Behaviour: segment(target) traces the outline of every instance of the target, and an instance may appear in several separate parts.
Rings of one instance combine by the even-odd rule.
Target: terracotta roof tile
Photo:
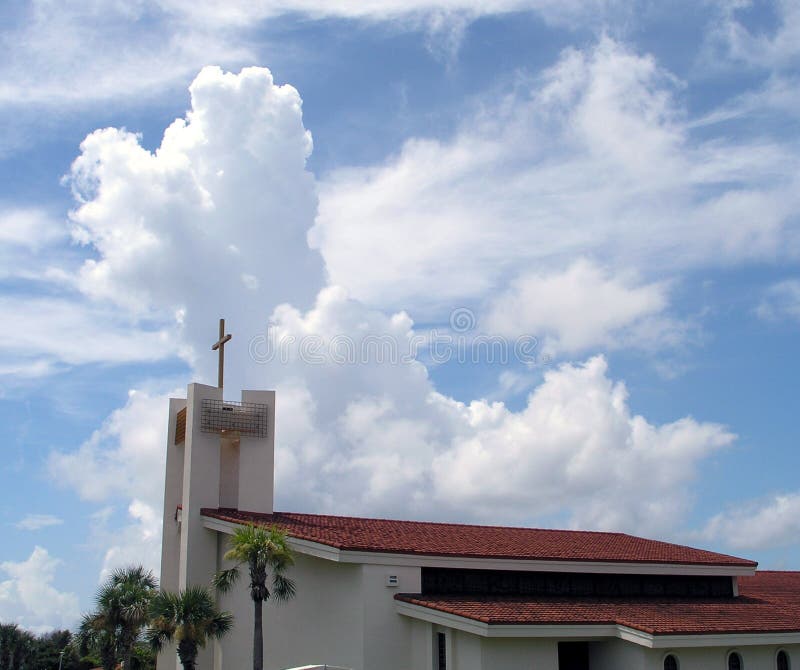
[[[447,596],[400,594],[396,596],[398,600],[494,625],[570,625],[615,624],[627,626],[650,634],[706,634],[800,632],[800,572],[770,572],[762,571],[751,577],[739,577],[740,595],[735,598],[696,600],[686,600],[665,598],[649,599],[516,597]]]
[[[578,561],[728,566],[756,568],[755,562],[709,551],[617,533],[519,528],[375,519],[276,512],[270,515],[227,509],[202,509],[202,515],[238,524],[277,525],[293,537],[320,543],[342,550],[464,557],[554,561]]]

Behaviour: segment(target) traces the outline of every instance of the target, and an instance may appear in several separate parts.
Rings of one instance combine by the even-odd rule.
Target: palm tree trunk
[[[253,670],[263,670],[263,628],[262,623],[263,611],[263,601],[257,598],[254,602],[254,633],[253,638],[254,642],[253,653]]]
[[[104,670],[114,670],[116,665],[116,655],[113,649],[106,645],[101,652],[101,660]]]
[[[197,646],[189,641],[184,639],[178,645],[178,655],[184,670],[195,670],[197,653]]]

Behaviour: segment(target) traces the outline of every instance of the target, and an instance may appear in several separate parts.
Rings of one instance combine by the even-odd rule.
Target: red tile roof
[[[617,533],[517,528],[345,517],[276,512],[270,515],[226,509],[206,509],[200,511],[205,516],[239,524],[276,525],[293,537],[323,544],[342,550],[479,558],[554,561],[576,561],[671,564],[713,566],[730,566],[756,568],[756,562],[699,549]]]
[[[735,598],[697,600],[661,598],[657,599],[530,597],[526,596],[514,597],[446,596],[398,594],[395,599],[493,625],[574,625],[619,624],[653,635],[800,632],[800,572],[775,572],[761,571],[750,577],[739,577],[740,596]]]

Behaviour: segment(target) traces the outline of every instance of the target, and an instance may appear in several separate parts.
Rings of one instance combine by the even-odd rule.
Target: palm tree
[[[253,670],[263,670],[263,602],[273,596],[279,601],[285,601],[295,596],[295,583],[285,576],[285,571],[294,563],[291,550],[288,545],[286,534],[275,526],[267,530],[251,525],[237,529],[231,539],[231,548],[223,558],[236,562],[234,567],[220,572],[214,576],[213,585],[225,594],[239,578],[241,565],[248,565],[250,580],[250,593],[254,606]],[[272,593],[267,586],[267,579],[270,571]]]
[[[152,599],[150,606],[150,624],[145,636],[155,652],[161,651],[166,643],[174,641],[177,645],[177,653],[184,670],[194,670],[199,649],[205,646],[208,639],[219,639],[229,631],[233,624],[232,614],[218,610],[210,591],[201,587],[190,587],[179,593],[161,592]]]
[[[141,566],[130,566],[116,570],[111,574],[101,587],[96,596],[96,611],[83,617],[76,639],[76,646],[84,653],[90,650],[98,654],[105,670],[114,670],[118,661],[122,661],[124,670],[131,670],[131,665],[133,649],[148,619],[149,604],[156,592],[157,581],[152,573]]]
[[[116,633],[115,627],[108,616],[100,612],[83,615],[80,625],[72,643],[76,651],[81,655],[86,655],[91,652],[99,656],[103,670],[115,670],[117,663],[117,656]]]
[[[124,670],[131,670],[131,662],[133,650],[142,630],[148,621],[149,604],[156,592],[158,583],[153,573],[140,566],[131,566],[114,571],[97,596],[98,610],[108,613],[116,628],[116,643],[118,656],[122,662]]]

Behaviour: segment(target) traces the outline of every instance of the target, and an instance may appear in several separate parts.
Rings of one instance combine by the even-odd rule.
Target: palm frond
[[[284,602],[289,600],[295,596],[296,590],[295,582],[281,573],[277,572],[273,574],[272,584],[273,586],[272,592],[278,602]]]
[[[228,593],[238,580],[240,573],[239,567],[236,566],[222,571],[215,574],[212,580],[212,585],[222,593]]]

